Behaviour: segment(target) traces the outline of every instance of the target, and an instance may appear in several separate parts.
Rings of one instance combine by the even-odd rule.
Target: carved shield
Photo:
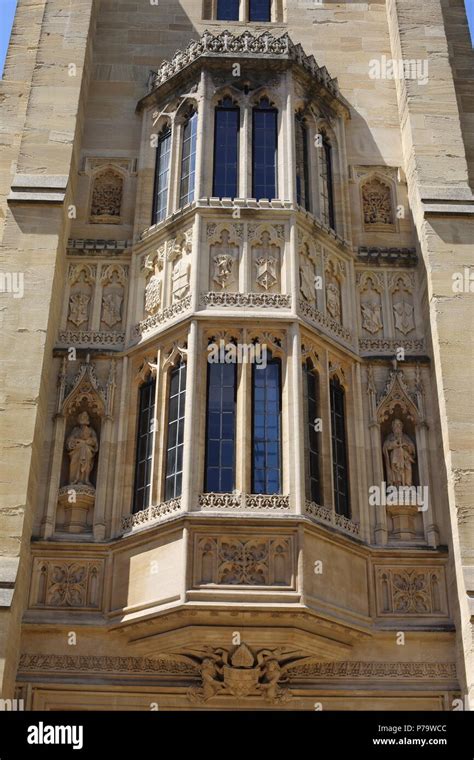
[[[247,668],[235,668],[225,665],[223,671],[224,681],[225,685],[234,696],[239,697],[244,697],[257,688],[260,671],[258,667],[249,669]]]

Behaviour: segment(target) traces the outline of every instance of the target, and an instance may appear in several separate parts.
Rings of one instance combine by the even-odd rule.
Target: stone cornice
[[[345,114],[349,117],[349,108],[340,94],[337,79],[331,77],[326,67],[318,65],[313,55],[307,55],[300,44],[295,44],[287,33],[275,37],[269,31],[256,36],[247,30],[238,36],[227,30],[215,35],[206,30],[198,41],[192,40],[183,51],[178,50],[171,60],[163,62],[156,72],[152,72],[150,79],[151,86],[148,95],[139,102],[138,107],[155,91],[199,59],[225,58],[236,59],[246,59],[287,61],[295,64],[319,83],[329,95],[339,101],[339,105],[343,107]]]
[[[415,248],[377,247],[368,247],[362,246],[358,248],[357,257],[357,263],[364,263],[372,266],[403,267],[415,267],[418,262],[418,257]]]

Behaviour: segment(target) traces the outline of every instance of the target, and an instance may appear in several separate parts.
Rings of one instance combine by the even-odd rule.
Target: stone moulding
[[[362,353],[369,353],[374,354],[383,353],[387,353],[393,356],[399,348],[403,348],[408,353],[424,353],[425,349],[425,344],[423,339],[411,339],[405,340],[378,338],[369,338],[367,339],[359,339],[359,351]]]
[[[134,514],[123,517],[121,527],[123,532],[133,531],[159,522],[169,516],[181,511],[181,499],[178,498],[169,500],[157,505],[151,506]]]
[[[245,494],[240,493],[201,493],[199,496],[199,507],[203,510],[210,510],[257,511],[281,511],[288,512],[290,509],[289,496],[276,494],[271,495],[263,494]]]
[[[328,330],[346,343],[352,344],[353,340],[352,332],[333,319],[327,316],[300,298],[299,303],[299,309],[302,315],[310,321]]]
[[[199,58],[219,57],[227,55],[233,58],[237,57],[248,58],[267,56],[273,58],[292,61],[300,66],[320,83],[325,89],[335,97],[339,96],[338,80],[331,78],[325,66],[319,67],[313,55],[307,55],[300,44],[294,44],[287,33],[277,37],[267,31],[257,36],[247,31],[237,36],[227,30],[215,35],[206,30],[198,41],[191,41],[184,51],[177,51],[170,61],[164,61],[151,79],[151,90],[159,87]]]
[[[201,303],[208,307],[226,307],[281,308],[291,309],[291,296],[285,294],[247,293],[223,292],[212,291],[201,294]]]
[[[305,506],[305,514],[319,522],[322,522],[337,528],[351,535],[356,536],[360,536],[360,525],[351,521],[351,520],[342,515],[340,515],[325,507],[318,505],[314,502],[306,501]]]
[[[193,676],[198,676],[198,668],[191,663],[181,662],[168,658],[159,658],[110,656],[38,654],[22,654],[20,658],[19,671],[24,673],[46,671],[50,672],[67,673],[102,673],[132,675],[137,673],[144,674],[155,674]]]
[[[79,346],[116,347],[120,348],[124,345],[125,336],[124,332],[87,331],[64,330],[66,331],[59,331],[57,345],[59,347]]]
[[[323,680],[321,679],[358,680],[413,680],[417,681],[422,680],[436,681],[443,680],[457,680],[456,667],[454,663],[424,662],[393,662],[338,661],[340,662],[328,662],[295,664],[288,671],[288,678],[293,681],[306,679]]]
[[[82,673],[131,676],[135,674],[173,676],[196,679],[200,677],[199,662],[176,660],[171,657],[159,658],[111,656],[42,654],[22,653],[19,663],[19,675],[24,677],[32,673],[40,674],[46,672],[60,675]],[[354,680],[389,681],[441,681],[458,682],[455,663],[443,662],[378,662],[356,661],[318,662],[294,663],[287,670],[287,678],[295,683],[304,680],[320,681],[327,680],[350,681]]]
[[[131,246],[131,242],[127,240],[122,241],[118,240],[90,239],[69,239],[67,246],[68,253],[74,255],[85,255],[89,256],[99,255],[103,256],[120,254],[124,252]]]
[[[145,333],[150,331],[171,319],[187,311],[191,305],[191,295],[188,296],[157,313],[140,322],[134,329],[134,337],[140,337]]]
[[[364,247],[358,248],[357,256],[358,260],[368,265],[405,267],[415,267],[418,262],[418,257],[415,248],[402,248]]]

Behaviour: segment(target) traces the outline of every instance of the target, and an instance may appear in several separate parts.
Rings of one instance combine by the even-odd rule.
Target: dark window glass
[[[331,379],[330,384],[331,426],[334,491],[335,509],[338,514],[350,517],[349,483],[349,474],[347,456],[346,425],[345,416],[345,394],[338,377]]]
[[[271,21],[271,0],[249,0],[249,20],[252,22],[267,22]]]
[[[252,430],[252,493],[261,493],[272,494],[281,492],[281,362],[277,359],[269,359],[266,366],[253,364],[252,371],[253,403]]]
[[[185,123],[183,129],[181,164],[180,203],[181,207],[194,201],[195,178],[196,156],[197,124],[197,113],[193,112],[188,118]]]
[[[263,198],[272,199],[276,197],[277,175],[277,110],[272,107],[267,98],[263,98],[258,106],[253,108],[253,155],[252,159],[253,179],[253,197],[258,200]]]
[[[295,120],[296,166],[296,181],[297,203],[304,208],[309,211],[310,207],[309,172],[308,141],[308,135],[306,126],[304,120],[297,116]]]
[[[214,170],[213,183],[213,197],[221,197],[236,198],[238,191],[238,138],[240,113],[230,98],[225,98],[215,110]]]
[[[207,413],[206,454],[205,477],[205,492],[231,492],[234,488],[235,452],[235,401],[236,379],[236,364],[210,363],[208,364]]]
[[[156,224],[165,218],[167,211],[169,180],[170,152],[171,152],[171,129],[167,126],[162,131],[159,137],[157,146],[155,176],[153,207],[152,223]]]
[[[217,5],[217,20],[239,20],[239,0],[218,0]]]
[[[183,450],[184,442],[184,425],[186,382],[186,364],[182,362],[171,371],[169,381],[168,414],[168,429],[166,455],[165,498],[166,500],[180,496],[182,488]]]
[[[135,474],[133,508],[133,512],[137,512],[148,507],[150,503],[151,485],[151,468],[154,433],[155,395],[155,380],[151,379],[140,387],[139,394],[137,437],[135,464]]]
[[[321,433],[315,429],[319,406],[318,395],[318,377],[311,364],[304,364],[304,373],[303,371],[306,399],[306,416],[307,424],[306,428],[307,466],[307,495],[310,500],[318,504],[321,504],[320,471],[319,465],[320,451],[320,439]]]
[[[323,135],[322,148],[321,147],[322,155],[320,161],[321,194],[322,198],[322,219],[324,223],[332,229],[335,229],[335,218],[334,195],[332,159],[332,147],[326,135]]]

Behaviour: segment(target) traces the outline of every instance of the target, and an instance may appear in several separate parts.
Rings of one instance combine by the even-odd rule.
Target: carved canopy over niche
[[[121,212],[123,192],[123,176],[119,171],[110,166],[96,173],[93,180],[91,201],[90,220],[93,223],[110,224],[116,224],[121,222]]]

